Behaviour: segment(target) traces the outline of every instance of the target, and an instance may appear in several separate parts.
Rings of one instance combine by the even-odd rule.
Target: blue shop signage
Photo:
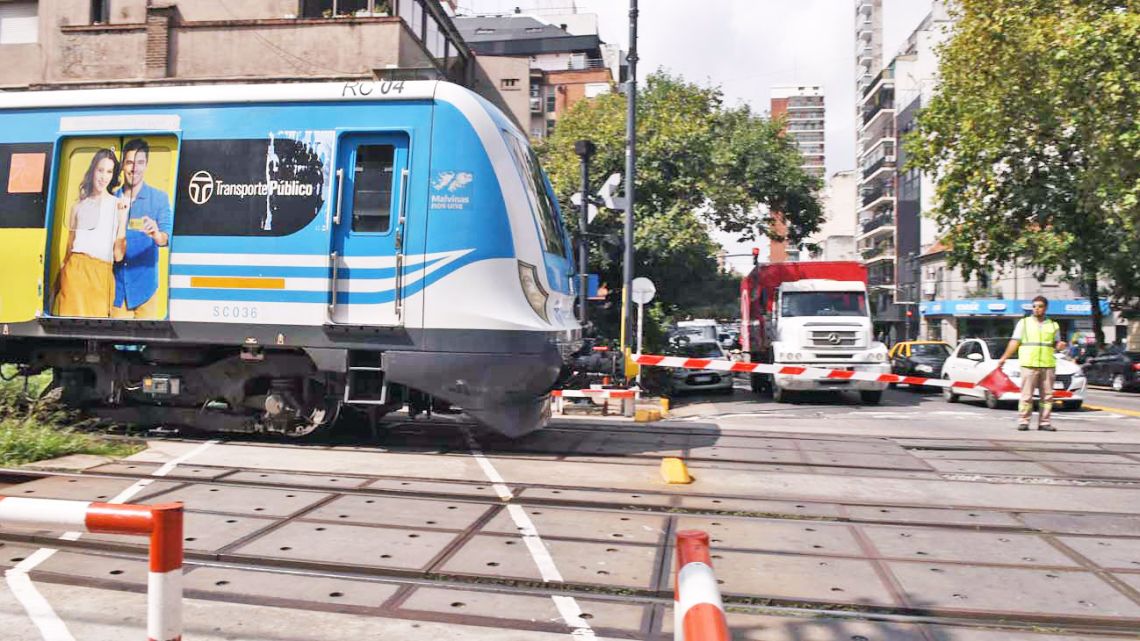
[[[967,299],[965,300],[945,300],[924,302],[920,304],[920,313],[924,316],[969,316],[1020,317],[1031,312],[1031,299]],[[1050,300],[1046,315],[1061,317],[1091,317],[1091,304],[1086,300]],[[1108,315],[1109,309],[1107,301],[1100,301],[1102,314]]]

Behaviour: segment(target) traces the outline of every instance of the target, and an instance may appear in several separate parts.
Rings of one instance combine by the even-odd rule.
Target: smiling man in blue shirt
[[[111,318],[144,319],[160,319],[166,317],[165,309],[159,309],[156,295],[159,283],[159,248],[168,246],[172,227],[172,212],[169,195],[145,183],[144,178],[150,155],[150,148],[146,141],[135,137],[124,145],[122,167],[124,185],[119,194],[130,196],[130,206],[126,237],[116,242],[123,244],[122,260],[114,264],[115,297],[111,311]]]

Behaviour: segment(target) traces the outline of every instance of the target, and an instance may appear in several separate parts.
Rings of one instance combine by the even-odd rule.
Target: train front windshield
[[[865,296],[862,292],[787,292],[782,295],[780,311],[782,317],[829,316],[867,316]]]

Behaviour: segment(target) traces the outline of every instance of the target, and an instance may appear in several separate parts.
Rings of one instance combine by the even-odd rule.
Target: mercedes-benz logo
[[[188,184],[187,191],[189,198],[194,204],[201,205],[205,204],[210,198],[214,190],[214,180],[212,176],[208,171],[200,170],[191,177]]]
[[[833,332],[828,335],[827,340],[830,344],[835,345],[840,344],[841,340],[840,336],[836,333]]]

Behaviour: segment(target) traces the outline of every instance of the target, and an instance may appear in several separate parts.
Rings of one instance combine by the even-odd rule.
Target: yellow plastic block
[[[670,399],[664,397],[660,399],[661,411],[662,415],[666,415],[670,408]]]
[[[652,422],[661,420],[662,416],[660,410],[646,409],[637,409],[634,416],[635,422]]]
[[[663,479],[668,484],[688,484],[693,481],[693,477],[689,474],[686,464],[682,459],[669,457],[662,460],[660,471]]]

